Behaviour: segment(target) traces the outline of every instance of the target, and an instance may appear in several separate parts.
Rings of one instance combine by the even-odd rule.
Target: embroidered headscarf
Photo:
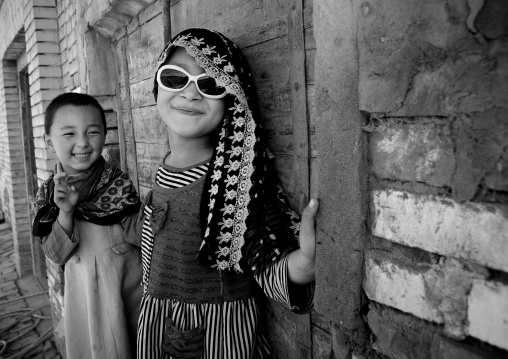
[[[261,141],[257,99],[253,79],[246,59],[236,44],[218,32],[193,28],[182,31],[168,43],[158,59],[158,68],[167,62],[176,47],[183,47],[205,71],[207,75],[213,77],[219,86],[226,88],[228,95],[225,99],[228,106],[220,131],[217,145],[213,153],[204,187],[201,205],[201,215],[203,240],[198,257],[203,261],[211,260],[213,265],[220,271],[233,269],[237,272],[243,272],[242,267],[247,267],[255,273],[264,270],[269,263],[278,259],[282,255],[298,247],[296,239],[298,234],[297,216],[289,208],[286,197],[274,173],[273,158]],[[157,101],[158,85],[154,78],[154,95]]]
[[[140,207],[139,197],[131,180],[126,174],[116,167],[106,162],[101,156],[91,168],[75,176],[68,176],[67,182],[77,188],[79,195],[73,214],[75,218],[100,225],[107,225],[119,223],[127,216],[138,212]],[[52,226],[59,214],[59,209],[54,201],[54,180],[52,175],[39,189],[35,202],[35,217],[33,225],[33,235],[40,237],[47,236],[52,230]]]

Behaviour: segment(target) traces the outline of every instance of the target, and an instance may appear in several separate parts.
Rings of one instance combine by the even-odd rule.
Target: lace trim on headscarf
[[[264,147],[260,146],[256,133],[259,129],[253,116],[251,99],[247,91],[251,92],[251,96],[255,96],[252,78],[245,59],[236,45],[219,33],[202,29],[188,29],[175,37],[165,48],[158,59],[159,67],[164,63],[171,52],[172,46],[183,47],[195,60],[198,65],[233,97],[233,106],[227,109],[227,114],[220,131],[218,144],[215,150],[205,189],[209,193],[202,193],[208,196],[208,207],[204,237],[199,253],[211,248],[216,258],[214,266],[220,271],[232,269],[241,273],[242,249],[245,243],[246,224],[251,200],[251,190],[260,185],[254,196],[258,195],[266,176],[267,166],[254,167],[255,156],[262,158],[258,162],[262,161],[269,162],[269,156]],[[294,218],[294,213],[288,209],[282,222],[286,223]],[[281,255],[281,251],[274,247],[273,254],[275,259]],[[297,226],[290,224],[288,230]],[[274,238],[274,241],[286,239]],[[218,48],[225,53],[219,53]]]

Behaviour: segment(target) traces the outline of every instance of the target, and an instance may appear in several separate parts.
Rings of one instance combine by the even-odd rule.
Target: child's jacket
[[[42,247],[48,259],[57,264],[65,265],[64,272],[65,278],[63,312],[63,319],[67,359],[98,359],[109,358],[114,359],[135,358],[136,329],[142,291],[141,282],[141,257],[138,248],[126,242],[123,230],[119,222],[129,214],[139,209],[139,200],[127,175],[100,159],[90,170],[75,176],[68,176],[68,183],[75,186],[79,192],[78,204],[74,212],[74,229],[70,238],[57,220],[59,210],[53,202],[53,184],[52,177],[40,187],[36,202],[36,216],[34,222],[34,234],[41,238]]]

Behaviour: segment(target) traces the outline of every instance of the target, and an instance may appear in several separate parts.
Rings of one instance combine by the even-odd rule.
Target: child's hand
[[[314,267],[316,247],[315,220],[315,215],[318,209],[319,204],[317,199],[311,198],[307,207],[303,210],[300,226],[299,240],[300,244],[300,248],[303,256],[308,259],[310,264]]]
[[[300,248],[291,254],[288,261],[288,267],[289,277],[292,282],[296,284],[306,284],[313,281],[315,278],[315,255],[316,249],[315,220],[315,216],[319,206],[318,200],[313,197],[310,201],[308,206],[303,210],[300,226],[300,232],[299,236]]]
[[[63,169],[62,164],[58,161],[56,169],[56,173],[54,177],[55,188],[54,189],[54,199],[55,203],[60,209],[60,211],[66,214],[72,214],[78,199],[78,193],[74,187],[75,186],[69,186],[66,180],[66,174]]]

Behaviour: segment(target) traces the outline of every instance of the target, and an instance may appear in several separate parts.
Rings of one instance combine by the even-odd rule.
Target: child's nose
[[[81,136],[78,138],[77,145],[83,147],[87,147],[89,144],[88,136],[84,135],[85,136]]]
[[[196,100],[201,99],[202,95],[201,94],[198,90],[194,81],[191,81],[187,87],[182,91],[182,96],[183,96],[189,100]]]

